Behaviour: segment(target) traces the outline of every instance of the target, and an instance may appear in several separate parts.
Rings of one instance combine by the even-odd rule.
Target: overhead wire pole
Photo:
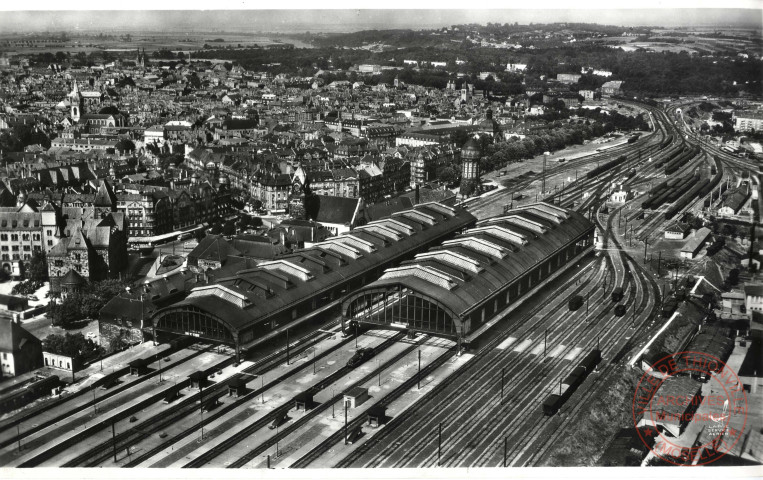
[[[204,426],[203,411],[204,407],[203,400],[203,382],[200,378],[199,382],[200,396],[200,411],[201,423],[200,421],[201,427],[201,436],[200,440],[203,440],[204,436]]]
[[[505,468],[507,467],[507,463],[508,443],[508,437],[505,437],[504,440],[504,448],[503,463],[503,467]]]
[[[421,362],[421,352],[419,348],[418,353],[418,363],[417,380],[418,390],[420,390],[420,382]]]
[[[114,462],[116,465],[117,459],[117,448],[115,434],[115,422],[112,418],[112,425],[111,423],[112,431],[112,440],[113,450]]]
[[[441,455],[442,435],[442,425],[441,421],[438,425],[438,456],[437,467],[441,466]]]

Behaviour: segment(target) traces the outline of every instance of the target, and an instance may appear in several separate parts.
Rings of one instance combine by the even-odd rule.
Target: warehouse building
[[[503,215],[484,220],[457,237],[418,255],[412,260],[385,271],[381,278],[347,297],[342,306],[343,324],[350,322],[405,331],[417,331],[467,342],[494,316],[513,304],[518,304],[522,297],[574,263],[581,256],[593,250],[594,225],[579,213],[546,203],[536,203],[511,210]]]
[[[154,329],[161,339],[163,335],[188,335],[235,346],[238,361],[241,353],[266,337],[278,333],[301,318],[316,314],[339,303],[344,295],[378,278],[386,268],[392,267],[426,249],[448,240],[475,224],[476,218],[463,209],[445,206],[437,203],[425,203],[356,228],[350,232],[316,243],[312,247],[243,269],[231,276],[217,278],[215,283],[196,287],[182,300],[157,311],[152,319]]]

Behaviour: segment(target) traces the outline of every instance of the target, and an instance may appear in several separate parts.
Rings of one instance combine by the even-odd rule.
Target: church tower
[[[82,113],[82,106],[83,100],[81,95],[78,89],[76,78],[73,83],[73,91],[69,94],[70,104],[70,115],[73,121],[78,122]]]

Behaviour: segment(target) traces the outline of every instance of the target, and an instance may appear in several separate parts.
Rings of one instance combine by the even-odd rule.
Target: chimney
[[[416,184],[415,191],[415,205],[418,205],[420,202],[420,188],[418,184]]]

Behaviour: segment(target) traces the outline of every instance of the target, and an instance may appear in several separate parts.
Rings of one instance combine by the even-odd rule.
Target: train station
[[[468,342],[489,320],[550,278],[570,266],[582,255],[593,250],[594,225],[579,213],[546,203],[536,203],[509,210],[506,214],[480,221],[475,227],[420,254],[396,267],[387,269],[379,279],[347,297],[342,306],[343,326],[350,322],[381,328],[421,332]]]
[[[451,239],[466,229],[475,225],[476,219],[467,211],[433,202],[422,204],[356,228],[349,232],[316,244],[312,247],[259,264],[254,268],[239,271],[233,276],[218,279],[216,283],[194,288],[184,300],[157,311],[152,318],[153,328],[158,336],[186,335],[235,346],[237,362],[241,354],[263,338],[307,315],[315,314],[339,303],[346,294],[367,284],[380,276],[384,270],[414,257],[417,253]]]

